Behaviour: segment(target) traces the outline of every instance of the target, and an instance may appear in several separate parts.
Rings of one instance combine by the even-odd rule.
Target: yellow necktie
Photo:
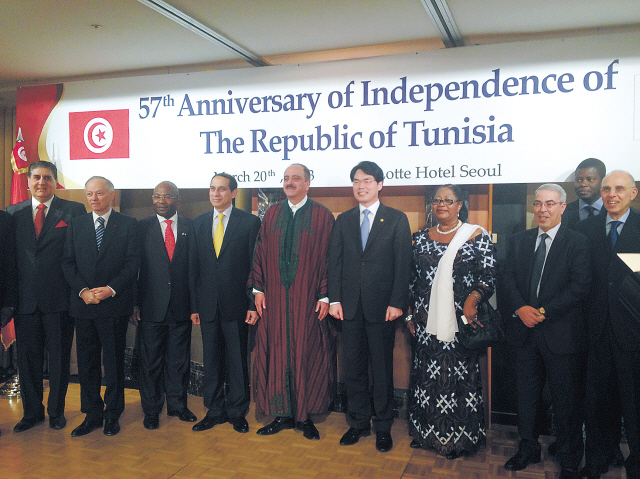
[[[214,248],[217,256],[219,256],[220,250],[223,242],[224,232],[223,220],[224,214],[220,213],[218,216],[218,222],[213,238]]]

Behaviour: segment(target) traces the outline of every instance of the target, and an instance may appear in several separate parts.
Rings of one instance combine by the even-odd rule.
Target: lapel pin
[[[384,222],[384,219],[382,218],[381,217],[380,222]]]

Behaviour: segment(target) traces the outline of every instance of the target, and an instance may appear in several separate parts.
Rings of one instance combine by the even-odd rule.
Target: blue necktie
[[[361,234],[362,248],[364,252],[369,235],[370,229],[369,213],[371,212],[367,209],[363,210],[364,217],[361,226]]]
[[[98,217],[97,222],[98,220],[98,225],[96,229],[96,237],[97,247],[99,251],[100,249],[101,243],[104,235],[105,229],[104,225],[105,221],[103,217]]]
[[[608,235],[608,239],[611,250],[613,251],[615,247],[618,237],[618,226],[622,223],[619,221],[614,221],[610,222],[610,230]]]

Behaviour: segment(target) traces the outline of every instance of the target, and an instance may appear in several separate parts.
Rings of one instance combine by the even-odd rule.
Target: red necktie
[[[38,238],[42,229],[44,222],[45,216],[44,212],[46,205],[42,203],[37,205],[37,210],[34,222],[36,240]]]
[[[166,225],[167,224],[164,241],[165,241],[165,245],[170,261],[172,260],[175,249],[175,239],[173,231],[171,225],[173,220],[165,220]]]

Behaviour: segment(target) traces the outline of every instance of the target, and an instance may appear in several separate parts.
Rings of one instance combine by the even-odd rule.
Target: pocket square
[[[54,227],[58,228],[62,227],[66,227],[68,226],[66,222],[63,220],[62,220]]]

